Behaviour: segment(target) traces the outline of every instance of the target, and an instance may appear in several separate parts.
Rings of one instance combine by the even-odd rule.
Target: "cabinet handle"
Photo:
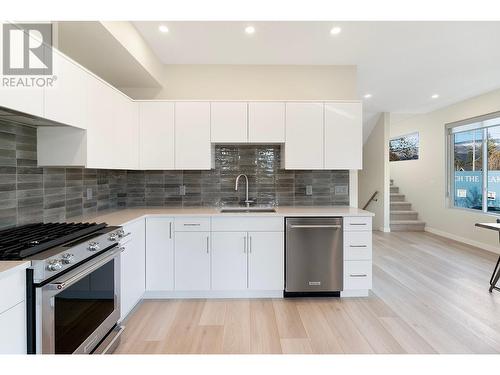
[[[208,255],[209,252],[209,236],[207,236],[206,241],[206,251]]]
[[[202,224],[198,223],[184,223],[183,226],[199,226]]]
[[[348,225],[355,226],[363,226],[368,224],[366,223],[351,223]]]
[[[365,248],[368,246],[366,245],[348,245],[352,248]]]
[[[244,251],[242,252],[246,253],[247,241],[246,237],[243,237],[244,247]]]
[[[252,238],[253,237],[249,236],[249,252],[252,253]]]
[[[367,274],[350,274],[350,277],[367,277]]]
[[[172,222],[169,222],[169,239],[172,239]]]

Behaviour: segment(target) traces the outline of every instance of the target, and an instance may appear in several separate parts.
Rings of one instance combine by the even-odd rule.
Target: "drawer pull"
[[[367,277],[367,274],[350,274],[350,277]]]
[[[199,226],[202,224],[198,223],[184,223],[183,226]]]
[[[366,245],[348,245],[352,248],[365,248],[368,246]]]
[[[355,226],[363,226],[368,224],[366,223],[351,223],[348,225]]]

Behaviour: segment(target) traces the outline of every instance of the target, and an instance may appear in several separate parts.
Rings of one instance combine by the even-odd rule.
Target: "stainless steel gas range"
[[[27,271],[27,326],[28,338],[27,347],[28,353],[59,354],[82,354],[111,352],[117,346],[122,329],[117,323],[120,316],[120,253],[124,250],[120,245],[121,239],[127,236],[120,227],[112,227],[105,224],[85,223],[51,223],[47,224],[33,224],[0,231],[0,259],[22,259],[31,261],[31,266]]]

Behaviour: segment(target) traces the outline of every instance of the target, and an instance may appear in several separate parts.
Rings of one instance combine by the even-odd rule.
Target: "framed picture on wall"
[[[419,159],[419,132],[413,133],[396,137],[389,140],[389,161],[396,161],[415,160]]]

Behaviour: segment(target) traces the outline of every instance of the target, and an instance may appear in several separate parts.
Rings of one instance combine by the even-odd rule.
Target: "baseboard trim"
[[[202,299],[219,298],[223,299],[228,298],[283,298],[283,290],[275,291],[224,291],[218,291],[210,290],[208,291],[146,291],[143,297],[145,299]]]
[[[367,297],[369,294],[369,290],[348,290],[346,291],[341,291],[340,294],[341,297]]]
[[[424,231],[434,234],[469,245],[497,254],[500,254],[500,248],[497,246],[487,244],[477,241],[472,240],[443,231],[436,229],[431,227],[425,226]]]

